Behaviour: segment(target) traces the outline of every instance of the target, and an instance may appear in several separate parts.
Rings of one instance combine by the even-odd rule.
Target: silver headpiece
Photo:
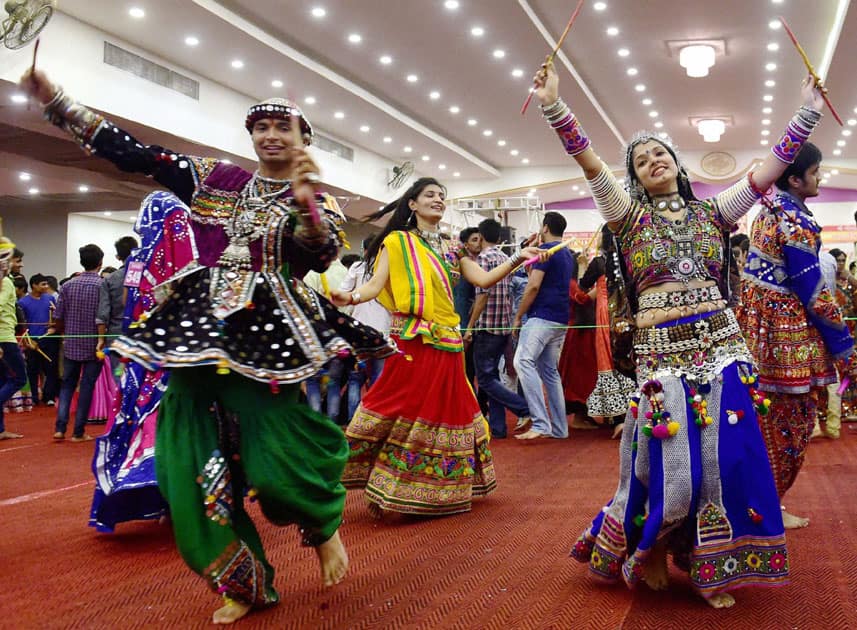
[[[636,176],[633,166],[633,150],[637,145],[655,141],[666,147],[674,157],[677,167],[679,180],[685,180],[689,190],[690,182],[679,152],[670,136],[664,132],[655,132],[647,130],[641,130],[634,134],[625,151],[625,163],[626,169],[625,188],[634,200],[642,202],[647,200],[646,192]]]

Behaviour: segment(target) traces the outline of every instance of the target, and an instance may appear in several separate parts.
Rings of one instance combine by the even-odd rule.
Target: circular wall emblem
[[[704,171],[711,176],[720,177],[726,176],[733,172],[736,166],[736,160],[732,154],[724,152],[711,152],[704,156],[701,161],[701,166]]]

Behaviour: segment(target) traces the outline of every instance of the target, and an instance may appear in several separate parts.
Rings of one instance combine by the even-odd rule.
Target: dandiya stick
[[[779,19],[785,30],[801,57],[809,73],[813,78],[818,88],[825,103],[828,107],[831,113],[840,126],[844,126],[843,122],[830,101],[827,95],[827,91],[824,87],[821,79],[816,72],[806,53],[800,44],[784,18],[780,15]]]
[[[293,146],[297,148],[303,147],[303,140],[300,125],[300,121],[297,115],[292,113],[290,117]],[[316,205],[314,197],[315,192],[313,188],[313,192],[305,200],[305,201],[313,226],[318,226],[320,223],[320,215]]]
[[[575,242],[576,238],[570,238],[547,250],[546,251],[549,257],[566,247],[570,247]],[[594,233],[588,242],[583,251],[587,251],[591,248],[601,231],[600,226]],[[526,266],[530,266],[538,262],[541,257],[541,255],[529,259],[523,263]]]
[[[561,47],[571,27],[583,6],[584,0],[579,0],[578,4],[569,21],[565,29],[553,50],[548,57],[546,64],[549,64],[553,59]],[[524,115],[532,99],[535,88],[534,86],[530,91],[526,100],[521,110],[521,115]]]
[[[37,38],[34,45],[30,76],[31,75],[32,77],[35,71],[36,67],[37,54],[40,42],[40,38]],[[30,104],[28,100],[27,108],[28,112],[30,109]]]

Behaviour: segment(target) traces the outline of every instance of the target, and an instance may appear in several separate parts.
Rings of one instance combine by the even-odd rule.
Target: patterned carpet
[[[789,535],[793,583],[781,589],[739,589],[736,608],[713,611],[693,594],[684,575],[672,569],[672,590],[656,594],[643,587],[634,592],[594,582],[584,567],[566,556],[571,543],[615,488],[616,445],[604,431],[573,431],[570,440],[522,444],[512,439],[494,442],[499,488],[494,495],[477,503],[472,513],[439,519],[399,519],[380,522],[370,519],[359,492],[349,493],[342,535],[351,557],[351,570],[345,582],[331,590],[322,589],[313,552],[300,546],[295,528],[277,529],[253,512],[275,568],[282,604],[239,621],[238,628],[577,628],[776,629],[857,629],[857,502],[853,490],[857,475],[857,424],[847,424],[841,440],[812,442],[806,466],[787,501],[791,512],[812,517],[810,528]],[[41,409],[29,414],[7,416],[7,428],[25,434],[24,439],[0,442],[0,583],[3,589],[0,628],[206,628],[218,600],[180,561],[168,527],[150,523],[121,524],[114,535],[99,534],[86,526],[93,482],[90,467],[92,444],[52,443],[53,409]]]

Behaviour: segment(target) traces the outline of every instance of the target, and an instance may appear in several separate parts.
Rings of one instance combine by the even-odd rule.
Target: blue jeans
[[[493,437],[505,437],[507,433],[506,420],[506,409],[510,409],[517,417],[529,416],[529,409],[526,400],[502,384],[500,380],[499,369],[499,362],[505,351],[510,335],[504,334],[494,334],[479,331],[475,334],[473,344],[477,380],[480,392],[485,392],[488,398],[489,416],[489,426]]]
[[[348,405],[348,419],[353,418],[355,411],[361,400],[362,395],[361,392],[363,386],[367,380],[367,373],[370,388],[378,378],[382,371],[384,363],[384,359],[370,359],[366,360],[366,369],[362,369],[359,365],[349,373],[347,393],[348,397],[347,401]]]
[[[306,392],[308,405],[315,411],[321,413],[322,402],[320,385],[322,376],[326,370],[328,381],[326,392],[326,414],[332,421],[337,422],[340,414],[341,392],[342,379],[346,366],[346,359],[340,358],[333,358],[326,366],[325,370],[306,381]]]
[[[538,318],[529,318],[521,329],[514,363],[530,412],[533,430],[557,438],[568,438],[568,425],[566,416],[563,389],[557,366],[565,331],[564,326],[555,322]],[[547,395],[548,406],[545,405],[545,391]]]
[[[13,342],[2,342],[0,346],[3,352],[2,363],[0,363],[0,432],[5,432],[3,405],[18,391],[24,386],[27,381],[26,365],[17,343]]]
[[[63,356],[63,374],[59,398],[55,427],[55,432],[65,434],[69,418],[71,400],[80,379],[80,386],[73,433],[73,437],[82,437],[92,400],[95,385],[102,368],[102,363],[94,359],[90,361],[76,361]]]

